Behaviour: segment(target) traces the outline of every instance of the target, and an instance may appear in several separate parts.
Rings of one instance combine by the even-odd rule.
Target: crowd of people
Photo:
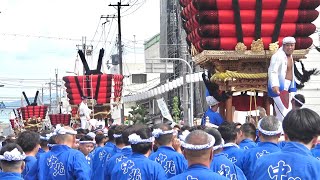
[[[264,116],[256,125],[248,122],[243,124],[224,121],[216,128],[202,125],[190,127],[186,126],[180,127],[167,124],[157,124],[150,128],[144,124],[128,125],[112,125],[106,130],[99,129],[90,133],[87,129],[79,129],[75,130],[68,126],[57,126],[54,131],[44,131],[39,133],[25,130],[16,136],[1,137],[2,145],[0,153],[0,162],[1,168],[0,179],[25,179],[29,180],[66,179],[87,179],[98,180],[103,179],[118,180],[127,179],[138,180],[185,179],[189,180],[212,179],[246,179],[251,180],[284,179],[297,180],[318,179],[320,175],[320,145],[317,144],[320,133],[320,118],[318,114],[307,108],[290,110],[281,123],[275,116]]]

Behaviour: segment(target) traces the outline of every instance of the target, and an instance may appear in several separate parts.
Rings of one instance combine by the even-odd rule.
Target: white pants
[[[85,118],[80,118],[81,122],[81,129],[87,129],[88,127],[88,122],[86,118],[84,117]]]
[[[274,103],[274,107],[276,112],[276,116],[278,120],[282,122],[284,118],[287,114],[292,108],[291,100],[295,93],[289,93],[289,104],[288,108],[285,107],[281,100],[280,96],[274,97],[273,96]],[[291,84],[291,81],[289,80],[285,80],[284,88],[287,92]]]

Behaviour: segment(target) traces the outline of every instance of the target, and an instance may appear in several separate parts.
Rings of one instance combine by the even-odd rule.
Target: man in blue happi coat
[[[95,139],[94,137],[96,144],[94,150],[93,149],[90,153],[93,159],[94,157],[94,156],[98,150],[103,148],[104,147],[107,140],[106,136],[103,134],[98,133],[97,135],[96,133]]]
[[[209,179],[222,180],[227,180],[227,178],[216,173],[209,169],[211,162],[213,158],[212,148],[215,143],[215,138],[202,130],[195,130],[188,134],[185,140],[186,141],[181,144],[184,149],[183,153],[188,162],[188,169],[184,172],[178,175],[172,177],[170,180],[179,180],[183,179],[190,180],[205,180]]]
[[[312,149],[311,150],[311,151],[314,157],[318,159],[319,161],[320,159],[320,144],[319,143]]]
[[[305,108],[294,110],[290,111],[285,117],[282,124],[286,140],[288,141],[282,149],[278,152],[263,156],[257,160],[253,175],[253,180],[272,180],[276,179],[281,180],[285,179],[296,180],[319,179],[320,175],[320,163],[317,159],[313,157],[310,150],[317,141],[317,139],[320,134],[320,118],[318,114],[312,110]]]
[[[23,180],[22,176],[21,174],[25,166],[24,158],[26,157],[21,147],[18,145],[14,143],[9,143],[7,144],[1,148],[0,155],[0,164],[2,171],[1,173],[0,171],[0,179],[3,180]]]
[[[241,125],[239,133],[240,133],[240,138],[237,140],[239,141],[238,143],[240,148],[245,150],[256,147],[256,141],[255,143],[256,137],[256,127],[251,123],[243,123],[245,124]]]
[[[114,133],[116,126],[111,126],[109,130],[108,131],[108,141],[103,148],[96,151],[94,157],[93,156],[92,175],[92,179],[103,179],[103,173],[105,162],[109,160],[117,151],[116,145],[115,144]]]
[[[210,123],[218,126],[224,122],[224,120],[222,116],[218,113],[219,103],[214,97],[209,95],[208,91],[206,91],[206,101],[208,106],[209,106],[207,110],[203,116],[202,118],[201,125],[205,126],[206,125],[206,121],[209,120]]]
[[[22,176],[25,177],[26,175],[32,168],[37,162],[36,154],[37,154],[40,147],[40,137],[38,133],[30,131],[21,132],[16,141],[17,143],[22,149],[25,153],[26,154],[26,158],[24,159],[26,166],[25,164],[25,168],[22,173]]]
[[[257,127],[259,131],[259,137],[261,142],[258,143],[256,148],[248,149],[245,153],[242,159],[240,168],[242,169],[248,180],[253,180],[253,173],[256,163],[257,160],[261,157],[268,154],[280,151],[280,149],[277,143],[279,138],[282,131],[282,126],[280,121],[274,116],[266,116],[259,121]]]
[[[92,167],[92,155],[89,153],[93,150],[95,143],[95,141],[93,141],[93,138],[87,135],[86,135],[82,137],[81,137],[79,141],[79,149],[84,155],[87,161],[89,166]]]
[[[131,126],[122,126],[126,128],[124,129],[116,128],[116,134],[115,139],[117,146],[117,147],[121,148],[121,151],[112,156],[105,164],[104,169],[104,180],[110,180],[111,178],[111,173],[113,169],[113,168],[116,164],[120,163],[127,158],[132,155],[132,149],[129,142],[128,136],[132,134],[133,127],[132,129]]]
[[[243,154],[245,150],[240,148],[236,143],[237,131],[236,124],[232,122],[225,122],[219,126],[218,130],[220,133],[225,142],[222,153],[226,155],[229,160],[239,167],[240,165],[240,161],[242,158]]]
[[[25,179],[36,180],[34,179],[45,180],[53,180],[51,179],[67,180],[74,179],[89,180],[91,175],[91,169],[86,160],[84,155],[79,151],[72,148],[75,142],[77,132],[70,127],[60,127],[55,130],[56,135],[55,138],[57,144],[47,153],[41,155],[36,166],[30,170]]]
[[[38,160],[40,155],[49,151],[48,142],[50,138],[52,135],[53,134],[48,131],[43,131],[45,132],[41,132],[40,135],[40,147],[36,155],[36,157]]]
[[[162,166],[165,171],[167,178],[169,178],[181,173],[187,169],[187,162],[183,155],[175,151],[173,147],[173,141],[175,140],[174,133],[174,132],[170,125],[166,124],[159,124],[154,126],[153,135],[155,138],[155,142],[158,146],[158,147],[157,151],[151,154],[149,158],[150,159],[158,163]]]
[[[217,129],[213,128],[206,128],[204,131],[211,135],[216,139],[215,143],[213,147],[213,151],[214,157],[209,168],[213,171],[221,175],[226,177],[231,180],[246,180],[246,178],[241,169],[239,168],[233,163],[222,153],[224,142],[220,133]]]
[[[111,180],[117,180],[138,179],[142,180],[146,179],[151,180],[158,180],[167,179],[164,171],[162,167],[157,163],[147,158],[151,154],[154,138],[152,135],[151,129],[144,125],[134,125],[132,131],[133,134],[129,135],[129,141],[131,145],[133,154],[128,158],[123,160],[119,163],[115,165],[112,171],[111,176]]]

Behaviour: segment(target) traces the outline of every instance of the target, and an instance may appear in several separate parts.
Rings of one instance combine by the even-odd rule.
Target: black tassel
[[[209,92],[210,96],[213,96],[217,101],[222,102],[226,101],[232,94],[233,93],[226,92],[228,93],[224,92],[221,94],[219,94],[219,86],[215,83],[211,82],[204,72],[202,75],[202,77],[204,82]],[[210,72],[207,74],[211,74]]]
[[[297,83],[297,89],[302,89],[304,87],[304,83],[308,82],[310,79],[311,75],[319,75],[320,73],[320,71],[318,69],[314,68],[311,70],[306,70],[303,63],[300,60],[300,62],[302,69],[302,73],[299,72],[295,64],[294,67],[294,72],[295,76],[300,82],[300,84]]]

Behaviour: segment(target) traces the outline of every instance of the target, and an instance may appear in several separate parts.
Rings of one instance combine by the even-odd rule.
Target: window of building
[[[140,84],[148,82],[147,81],[147,74],[132,74],[132,83],[135,84]]]

